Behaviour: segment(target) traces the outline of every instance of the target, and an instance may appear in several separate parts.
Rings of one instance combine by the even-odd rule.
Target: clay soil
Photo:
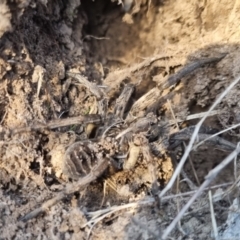
[[[97,99],[86,87],[67,76],[67,72],[74,70],[102,89],[110,89],[108,113],[113,111],[116,101],[125,84],[130,83],[135,85],[135,91],[130,101],[130,105],[170,76],[188,64],[203,58],[217,57],[224,54],[224,58],[213,64],[208,64],[183,77],[177,87],[172,90],[171,97],[157,108],[158,119],[163,125],[171,123],[167,133],[160,133],[159,141],[168,142],[169,134],[197,123],[200,119],[185,120],[187,116],[207,111],[212,104],[234,79],[240,75],[240,30],[239,1],[194,1],[166,0],[112,1],[108,0],[28,1],[1,1],[0,6],[0,239],[160,239],[165,230],[193,194],[183,194],[196,190],[210,170],[219,164],[231,152],[206,144],[192,152],[182,171],[181,175],[167,195],[176,195],[167,201],[159,202],[154,198],[168,183],[181,156],[183,148],[177,148],[170,154],[163,143],[160,156],[154,159],[158,180],[157,189],[153,189],[153,184],[148,165],[141,154],[133,168],[129,170],[113,170],[111,166],[106,172],[82,191],[67,195],[63,200],[51,207],[44,213],[26,222],[21,221],[22,217],[56,195],[74,181],[64,174],[64,155],[67,148],[75,142],[91,138],[92,134],[91,125],[81,124],[49,129],[31,130],[37,124],[43,125],[54,119],[61,119],[98,113],[96,106]],[[212,239],[214,235],[208,195],[207,190],[192,205],[169,235],[169,239]],[[219,234],[223,232],[231,204],[238,196],[238,187],[233,191],[227,191],[239,175],[237,160],[235,166],[232,162],[223,170],[211,184],[213,196],[217,192],[226,192],[224,196],[213,203]],[[237,124],[240,119],[240,87],[238,83],[218,105],[215,113],[204,122],[205,126],[213,129],[217,132]],[[117,211],[102,218],[94,219],[97,214],[115,206],[123,206],[129,203],[136,203],[145,199],[154,199],[150,203],[139,207],[133,206]],[[239,127],[222,134],[221,137],[234,144],[239,141]],[[21,128],[28,128],[27,131],[16,132]],[[127,117],[130,106],[124,112]],[[178,126],[175,119],[180,119]]]

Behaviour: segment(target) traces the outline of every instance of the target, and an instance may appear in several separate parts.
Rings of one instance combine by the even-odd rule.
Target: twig
[[[237,178],[237,155],[234,159],[234,179],[236,182]],[[237,147],[240,147],[240,142],[238,142]]]
[[[218,238],[218,233],[216,220],[213,206],[212,196],[211,189],[209,192],[209,200],[210,208],[212,223],[214,235],[214,238],[217,240]]]
[[[170,100],[168,98],[167,102],[171,113],[174,121],[175,121],[175,125],[179,131],[179,128],[180,130],[178,123],[177,123],[175,115],[173,110],[171,104]],[[181,192],[180,191],[180,175],[178,175],[177,180],[177,185],[176,183],[177,189],[177,193]],[[178,224],[178,228],[185,236],[186,234],[182,228],[181,220],[180,222],[179,220]],[[176,200],[177,204],[176,203],[177,207],[177,212],[179,212],[180,206],[179,200],[178,197]],[[193,183],[190,183],[189,186],[192,191],[194,189],[191,189],[191,186]],[[191,182],[190,179],[186,178],[190,181]],[[181,174],[183,174],[182,172],[181,170]],[[189,183],[187,180],[187,184]],[[185,147],[185,142],[184,145]],[[176,163],[177,165],[177,162]]]
[[[69,77],[71,77],[75,79],[80,83],[84,85],[87,89],[89,89],[90,92],[96,96],[97,100],[101,100],[102,99],[104,94],[103,93],[99,87],[94,83],[87,80],[87,78],[83,76],[79,73],[75,72],[66,72],[66,75]]]
[[[19,128],[11,131],[12,134],[16,134],[22,132],[35,131],[43,129],[55,129],[55,128],[67,126],[76,124],[93,123],[99,124],[106,120],[99,115],[97,114],[89,114],[89,115],[73,117],[68,118],[64,119],[58,119],[52,120],[46,123],[37,123],[33,124],[28,127]]]
[[[7,113],[7,110],[6,110],[2,117],[1,122],[0,120],[0,124],[1,126],[3,122],[6,117]],[[7,106],[6,105],[5,109],[8,109],[9,105],[8,103]]]
[[[202,133],[199,133],[198,136],[198,141],[207,142],[207,143],[220,148],[224,150],[231,151],[236,148],[236,145],[222,138],[217,136],[210,138],[211,135]],[[178,141],[174,144],[170,145],[169,149],[170,148],[171,149],[175,147],[183,141],[187,141],[191,138],[192,134],[193,131],[188,131],[184,132],[184,130],[189,130],[189,128],[186,128],[179,132],[174,134],[170,137],[170,141],[175,140],[177,140]],[[206,141],[204,140],[208,138],[210,140]],[[196,149],[195,145],[194,147],[194,151]]]
[[[237,127],[240,126],[240,123],[236,124],[228,128],[218,132],[217,133],[212,135],[201,141],[197,144],[194,146],[194,150],[195,149],[197,148],[205,142],[211,139],[212,138],[213,138],[221,134]]]
[[[193,114],[187,116],[186,118],[180,119],[176,119],[177,122],[181,122],[197,119],[202,118],[206,113],[207,112],[203,112],[199,113]],[[210,113],[209,113],[208,117],[221,114],[224,112],[221,110],[215,110],[213,111]],[[169,124],[173,124],[176,122],[172,120],[168,121],[171,123]]]
[[[216,200],[221,199],[222,199],[231,193],[235,188],[239,188],[240,174],[238,177],[230,187],[223,193],[220,193],[219,196],[218,194],[216,198],[218,199]]]
[[[189,154],[189,158],[190,164],[192,169],[196,180],[198,184],[199,186],[200,184],[196,171],[194,167],[193,162],[190,155]],[[170,100],[167,100],[170,110],[175,122],[175,124],[178,130],[180,129],[176,119],[175,115],[171,106],[171,104]],[[194,183],[188,178],[185,172],[183,173],[182,172],[181,170],[181,172],[183,175],[184,174],[187,180],[187,183],[191,190],[193,190],[192,186],[193,187],[194,187],[195,190],[196,188],[196,187]],[[186,149],[186,143],[184,142],[183,141],[184,149]]]

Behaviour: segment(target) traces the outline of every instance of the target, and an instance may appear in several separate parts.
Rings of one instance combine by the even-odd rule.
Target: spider
[[[103,174],[110,164],[119,169],[131,170],[134,167],[141,151],[144,157],[149,164],[152,160],[149,143],[153,138],[153,130],[159,130],[157,115],[151,112],[144,117],[137,118],[130,121],[124,116],[126,107],[134,91],[134,85],[130,84],[126,84],[123,89],[120,95],[117,99],[113,113],[106,115],[106,98],[98,102],[98,112],[102,114],[92,114],[85,116],[74,117],[69,119],[55,120],[51,121],[44,125],[38,124],[29,127],[28,130],[38,130],[44,128],[52,129],[72,124],[87,124],[91,123],[97,126],[96,134],[92,139],[88,139],[76,142],[69,146],[65,152],[63,173],[69,178],[73,180],[73,183],[68,183],[65,189],[54,198],[49,200],[40,207],[21,218],[22,221],[26,221],[37,216],[41,213],[46,211],[46,209],[62,199],[68,194],[78,191],[85,187]],[[94,93],[97,99],[102,95],[101,91],[93,83],[87,82],[82,76],[74,74],[74,76],[80,78],[82,83]],[[17,129],[14,133],[22,131],[27,129]]]
[[[60,119],[51,121],[46,124],[36,124],[28,128],[29,131],[45,128],[52,129],[73,124],[87,124],[91,123],[97,126],[95,135],[92,139],[88,139],[74,143],[67,148],[64,158],[64,174],[74,181],[66,184],[65,189],[59,193],[53,198],[44,203],[38,208],[19,219],[23,221],[27,221],[46,211],[47,209],[61,200],[68,194],[81,190],[96,179],[103,174],[110,164],[115,166],[120,169],[124,169],[128,170],[134,168],[138,158],[140,150],[150,167],[149,170],[154,171],[151,167],[152,159],[153,155],[159,154],[158,150],[152,148],[151,142],[156,142],[161,134],[163,126],[160,122],[154,108],[170,97],[172,93],[164,96],[160,95],[165,89],[181,80],[181,78],[185,76],[197,68],[201,67],[208,63],[220,61],[223,57],[203,59],[186,66],[159,86],[154,88],[134,103],[126,116],[126,107],[129,106],[129,101],[134,91],[135,86],[132,84],[126,84],[116,102],[113,113],[107,114],[108,104],[106,92],[79,74],[70,72],[67,73],[68,76],[78,80],[82,84],[95,96],[98,101],[98,114],[93,114],[65,119]],[[15,132],[26,130],[26,128],[17,130]]]
[[[100,175],[104,171],[106,166],[104,163],[108,162],[118,169],[130,170],[134,167],[139,155],[140,149],[145,145],[147,146],[145,152],[150,150],[148,147],[148,140],[151,135],[151,130],[157,126],[157,116],[152,113],[146,114],[148,116],[137,119],[129,124],[125,120],[124,115],[126,107],[134,90],[134,85],[130,84],[127,84],[116,101],[115,107],[113,113],[106,116],[100,115],[94,117],[99,117],[99,121],[94,123],[100,125],[97,129],[94,138],[72,144],[66,151],[64,159],[64,172],[70,179],[78,180],[89,175],[92,172],[94,177]],[[102,161],[98,159],[104,159]]]

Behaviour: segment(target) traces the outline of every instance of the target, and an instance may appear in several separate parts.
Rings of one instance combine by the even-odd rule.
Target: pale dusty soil
[[[19,221],[20,217],[37,207],[63,189],[68,179],[63,173],[63,157],[67,147],[74,142],[87,138],[83,126],[71,126],[48,130],[30,131],[10,135],[10,131],[55,119],[97,113],[95,97],[83,86],[66,77],[66,71],[74,69],[96,84],[113,88],[114,92],[109,102],[109,111],[111,111],[124,82],[139,83],[131,100],[132,103],[153,88],[164,78],[176,72],[184,65],[200,58],[217,56],[222,53],[228,53],[220,62],[197,69],[182,80],[175,95],[166,103],[158,107],[158,113],[163,123],[174,119],[171,108],[176,118],[183,119],[188,115],[206,111],[214,101],[240,73],[240,19],[239,15],[240,3],[236,1],[182,1],[178,0],[154,1],[141,0],[125,12],[118,3],[105,0],[85,1],[41,1],[16,1],[9,4],[4,1],[0,4],[0,175],[0,239],[88,239],[157,239],[187,201],[188,197],[174,198],[158,207],[153,204],[147,207],[125,209],[109,216],[96,224],[92,229],[84,224],[90,219],[89,212],[137,201],[151,195],[151,174],[146,163],[140,158],[134,169],[115,172],[110,170],[80,193],[69,196],[42,215],[26,223]],[[172,239],[212,239],[212,226],[207,193],[195,202],[181,221],[181,227],[175,228],[171,235]],[[206,119],[205,125],[220,130],[238,123],[240,119],[239,83],[228,94],[217,108],[222,113]],[[200,183],[211,169],[221,162],[229,153],[205,144],[190,156]],[[158,173],[159,191],[166,185],[172,174],[175,164],[164,148],[163,155],[155,160]],[[229,206],[238,194],[238,190],[214,205],[217,224],[221,226],[226,220]],[[227,183],[234,180],[234,167],[231,163],[217,178],[211,185]],[[181,181],[168,194],[184,193],[191,190],[185,181]],[[239,137],[239,127],[221,136],[236,144]],[[184,168],[188,178],[198,185],[189,160]],[[155,56],[159,56],[157,60],[131,72],[131,67]],[[181,123],[180,128],[198,123],[197,119]],[[115,190],[106,184],[103,205],[104,183],[115,183]],[[173,125],[170,131],[178,131]],[[176,149],[175,154],[180,154]]]

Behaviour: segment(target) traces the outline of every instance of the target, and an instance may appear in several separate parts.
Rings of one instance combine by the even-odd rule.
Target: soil
[[[125,113],[126,119],[130,118],[131,105],[170,76],[188,64],[203,58],[217,57],[222,54],[227,55],[217,63],[206,65],[185,76],[172,92],[171,97],[157,108],[157,115],[163,125],[193,114],[205,112],[219,96],[240,73],[240,18],[238,12],[240,6],[238,1],[175,1],[171,0],[159,1],[154,0],[124,1],[97,0],[45,1],[1,1],[0,6],[0,187],[0,239],[160,239],[163,232],[190,197],[181,195],[159,205],[155,203],[148,206],[126,208],[94,222],[91,212],[140,201],[149,197],[154,199],[155,191],[161,191],[169,181],[183,149],[179,147],[169,155],[165,143],[157,145],[162,154],[155,157],[153,166],[157,172],[157,190],[152,188],[154,184],[148,162],[144,161],[144,154],[140,153],[134,168],[117,171],[112,167],[83,190],[66,196],[63,200],[50,208],[43,214],[26,222],[20,220],[24,215],[33,210],[65,188],[66,184],[73,182],[64,172],[64,155],[67,148],[77,141],[83,141],[90,138],[94,131],[90,124],[71,125],[54,129],[40,129],[17,132],[18,129],[25,128],[47,123],[52,120],[98,113],[97,104],[100,100],[85,86],[68,77],[67,71],[76,71],[90,82],[106,90],[109,102],[108,113],[113,112],[116,100],[127,83],[135,84],[136,88]],[[190,181],[197,186],[203,182],[206,175],[230,153],[206,144],[191,153],[190,159],[184,166],[185,177],[181,177],[168,194],[178,194],[193,190],[188,183]],[[208,196],[205,192],[191,207],[170,235],[171,239],[210,239],[214,236]],[[204,125],[220,131],[238,123],[240,118],[239,85],[238,83],[217,107],[218,113],[208,118]],[[228,214],[228,209],[238,194],[237,190],[214,204],[215,215],[218,227],[225,224]],[[224,184],[235,181],[238,165],[230,164],[217,177],[210,186],[219,186],[212,191],[226,191]],[[239,127],[220,135],[225,139],[237,145],[239,135]],[[179,131],[175,124],[171,124],[168,131],[160,136],[157,143],[168,141],[170,134]],[[200,120],[181,121],[179,128],[194,125]],[[137,119],[142,115],[141,111],[137,112]],[[87,223],[90,219],[95,224]]]

